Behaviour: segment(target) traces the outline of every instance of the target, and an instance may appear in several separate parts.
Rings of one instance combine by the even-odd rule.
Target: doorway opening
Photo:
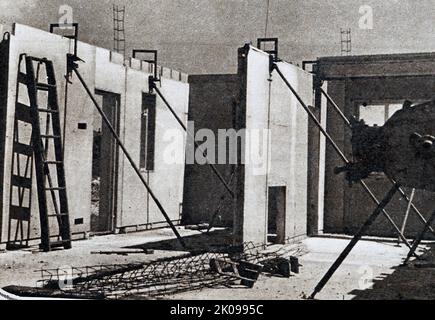
[[[94,113],[93,134],[92,183],[92,188],[91,233],[110,233],[114,231],[117,208],[117,198],[119,147],[107,125],[103,122],[100,114],[96,109]],[[96,98],[117,134],[119,134],[120,102],[120,95],[106,91],[96,90]]]
[[[285,244],[286,204],[286,186],[280,187],[268,187],[268,230],[267,241],[275,244]]]

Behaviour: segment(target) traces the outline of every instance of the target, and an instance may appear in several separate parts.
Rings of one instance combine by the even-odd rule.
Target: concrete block
[[[141,70],[141,61],[137,59],[131,58],[130,57],[130,62],[129,64],[132,69],[137,70]]]
[[[145,61],[141,61],[141,70],[146,73],[152,74],[153,73],[154,65]]]
[[[188,83],[188,74],[184,73],[181,72],[180,75],[180,80],[181,82]]]
[[[110,62],[122,65],[124,64],[124,56],[121,54],[116,52],[110,51]]]
[[[156,66],[153,64],[149,64],[149,72],[150,74],[154,74]]]
[[[167,78],[165,79],[169,79],[173,78],[171,76],[172,73],[171,69],[164,67],[162,67],[162,77]]]
[[[160,76],[162,76],[162,67],[158,65],[157,66],[157,74]]]
[[[95,51],[96,58],[95,58],[97,62],[101,62],[101,63],[105,62],[109,62],[111,59],[111,52],[112,51],[101,48],[96,48],[96,53]]]
[[[172,70],[171,79],[178,81],[180,81],[180,72],[175,70]]]

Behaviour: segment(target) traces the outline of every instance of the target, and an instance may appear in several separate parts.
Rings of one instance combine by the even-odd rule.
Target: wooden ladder
[[[26,56],[26,73],[20,72],[19,77],[26,83],[30,105],[28,109],[32,128],[32,144],[34,152],[35,165],[41,233],[41,243],[40,248],[44,251],[50,251],[55,247],[71,248],[71,237],[67,195],[63,154],[63,145],[61,131],[56,80],[52,61],[29,56]],[[50,229],[53,225],[50,220],[55,218],[60,232],[55,242]],[[44,69],[46,81],[41,82],[39,78]],[[56,170],[56,177],[52,176],[51,169]],[[51,197],[51,203],[47,199]],[[35,63],[37,68],[35,73]]]
[[[7,250],[18,250],[29,246],[32,202],[33,168],[33,149],[30,130],[32,125],[32,121],[30,115],[30,107],[20,101],[25,101],[21,92],[22,87],[27,85],[26,76],[20,71],[24,67],[25,55],[21,54],[19,59],[15,106],[14,126],[12,152],[10,190],[9,213]]]

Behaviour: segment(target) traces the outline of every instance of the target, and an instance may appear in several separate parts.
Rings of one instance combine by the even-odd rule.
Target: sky
[[[279,37],[280,59],[300,64],[302,60],[312,60],[322,56],[340,55],[340,28],[352,28],[352,54],[369,54],[423,52],[435,51],[435,0],[170,0],[0,0],[0,23],[9,24],[16,22],[47,30],[49,23],[58,22],[60,16],[59,9],[62,4],[72,7],[73,19],[80,24],[80,40],[109,49],[113,48],[113,35],[112,4],[126,5],[125,27],[128,53],[133,49],[159,49],[159,64],[192,74],[207,73],[235,73],[237,65],[237,49],[247,43],[256,43],[256,38],[265,36],[267,5],[269,1],[269,12],[267,37]],[[372,12],[372,25],[367,18],[368,9]]]

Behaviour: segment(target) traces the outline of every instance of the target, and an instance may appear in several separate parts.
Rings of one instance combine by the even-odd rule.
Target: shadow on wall
[[[383,274],[374,280],[371,288],[363,290],[352,290],[349,294],[355,295],[354,300],[431,300],[435,299],[435,244],[432,244],[428,250],[421,256],[422,260],[414,261],[407,266],[398,266],[393,268],[394,272],[390,274]]]

